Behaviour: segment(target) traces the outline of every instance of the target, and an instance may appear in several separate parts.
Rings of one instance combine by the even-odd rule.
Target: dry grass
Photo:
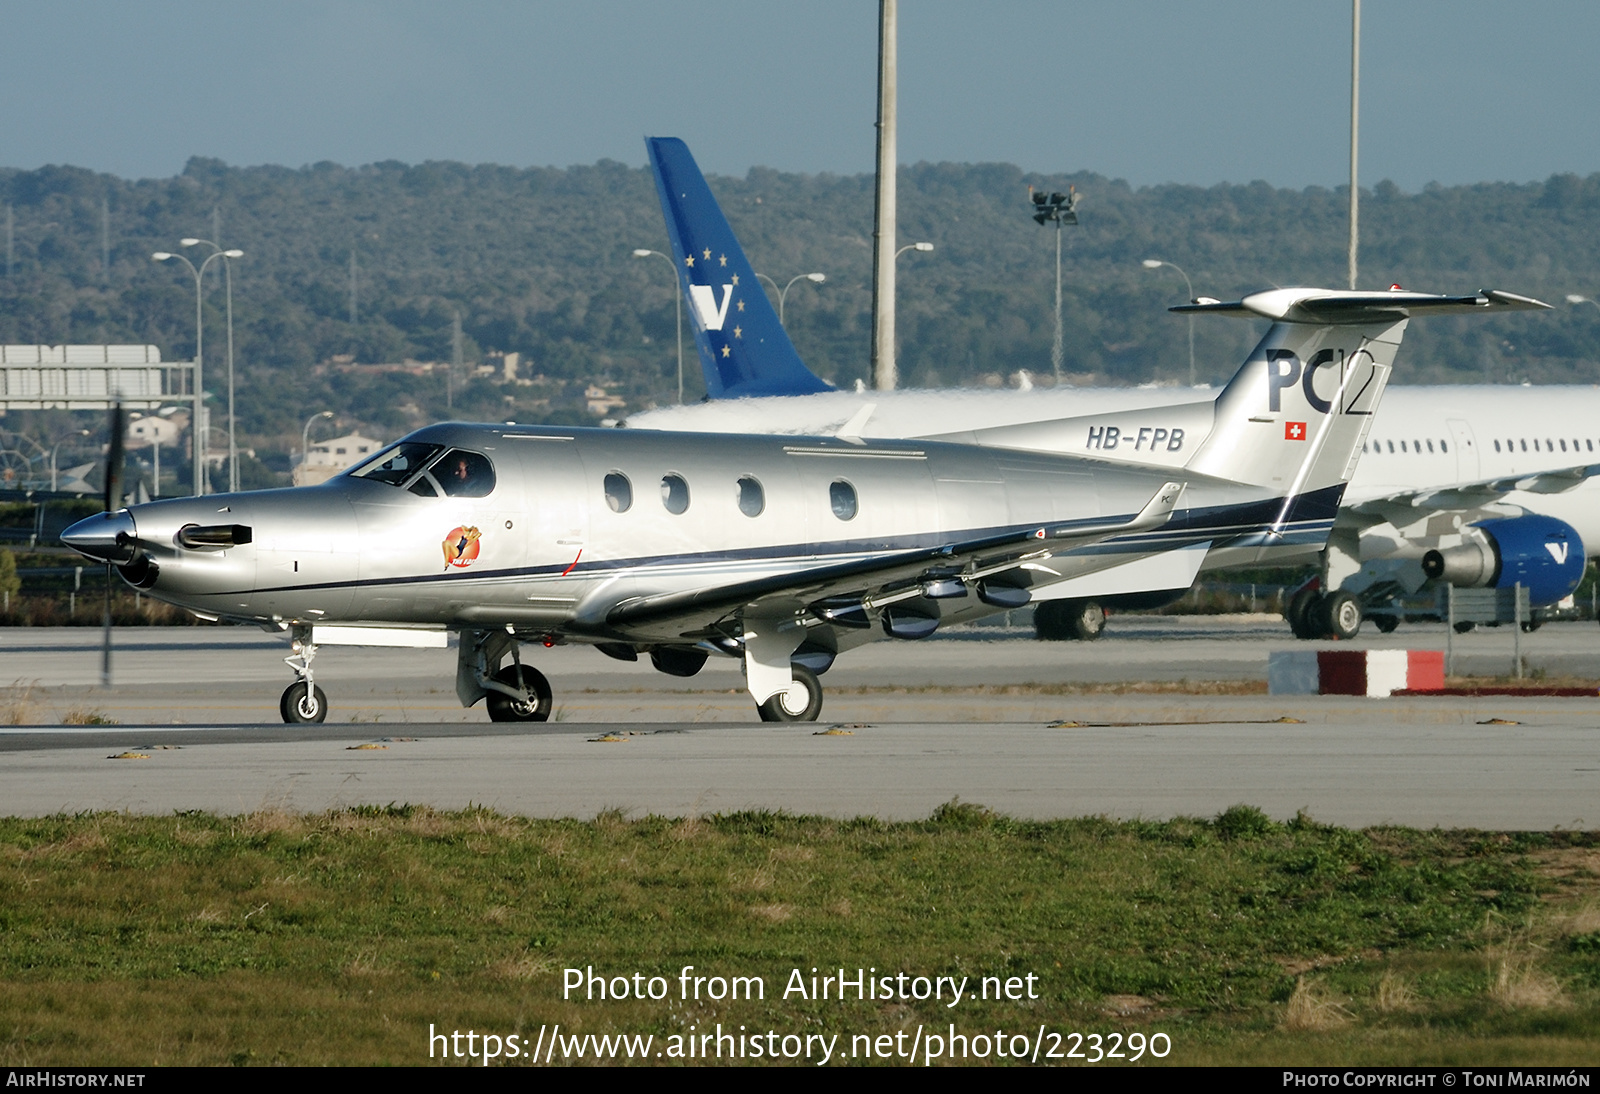
[[[1545,1009],[1567,1006],[1568,1002],[1564,988],[1557,978],[1539,968],[1537,951],[1527,947],[1507,947],[1490,951],[1491,977],[1488,994],[1494,1002],[1509,1009]]]
[[[793,906],[786,904],[778,903],[752,906],[749,910],[752,915],[773,922],[784,922],[793,917]]]
[[[1417,997],[1410,978],[1387,970],[1380,978],[1376,987],[1374,997],[1374,1005],[1377,1011],[1386,1014],[1404,1013],[1416,1009]]]
[[[103,711],[96,708],[78,707],[71,707],[61,715],[61,725],[116,725],[121,724],[119,720],[108,715]]]
[[[19,680],[8,687],[0,689],[0,724],[15,725],[31,724],[32,719],[32,694],[37,685],[37,681],[26,682]]]
[[[1320,981],[1315,978],[1300,977],[1287,1004],[1283,1020],[1284,1029],[1295,1032],[1323,1032],[1345,1027],[1352,1019],[1350,1011],[1338,1001],[1327,994]]]

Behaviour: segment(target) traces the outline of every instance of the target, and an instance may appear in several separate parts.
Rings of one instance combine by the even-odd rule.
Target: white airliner
[[[1367,612],[1386,631],[1398,621],[1397,596],[1416,592],[1431,575],[1469,586],[1527,586],[1534,605],[1549,605],[1570,594],[1582,576],[1587,553],[1600,553],[1600,487],[1591,478],[1600,467],[1600,387],[1396,386],[1384,402],[1328,543],[1321,579],[1292,599],[1288,619],[1300,637],[1354,636]],[[897,438],[929,437],[1067,452],[1134,464],[1149,462],[1151,440],[1168,427],[1139,417],[1144,410],[1190,401],[1200,419],[1207,418],[1210,390],[1166,388],[838,392],[806,370],[781,327],[753,316],[742,321],[741,337],[713,345],[735,293],[731,283],[715,298],[728,262],[746,263],[736,239],[682,141],[647,140],[670,237],[683,255],[716,254],[717,265],[682,265],[680,273],[711,398],[703,403],[632,415],[626,425],[649,429]],[[1186,591],[1199,572],[1245,562],[1225,551],[1189,549],[1041,589],[1034,621],[1042,637],[1094,638],[1104,623],[1104,607],[1151,607]],[[1068,418],[1085,419],[1072,448],[1061,448],[1058,427],[1033,436],[1019,426]],[[1238,310],[1212,302],[1175,310]]]

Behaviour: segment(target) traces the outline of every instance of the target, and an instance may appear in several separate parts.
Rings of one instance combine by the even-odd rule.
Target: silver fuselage
[[[206,615],[252,622],[511,627],[520,632],[589,641],[678,642],[697,637],[672,620],[619,628],[609,620],[615,608],[643,597],[713,587],[1039,526],[1100,521],[1136,514],[1172,471],[1131,467],[1106,461],[954,444],[497,426],[448,423],[427,427],[405,439],[484,454],[494,464],[495,488],[484,497],[419,496],[397,485],[345,475],[320,486],[151,502],[128,510],[143,550],[157,569],[147,593]],[[1142,555],[1199,543],[1251,545],[1280,509],[1269,489],[1188,474],[1180,507],[1160,529],[1042,555],[1029,574],[1038,585],[1090,572]],[[1301,507],[1284,534],[1319,542],[1330,527],[1337,495]],[[183,528],[234,524],[251,529],[248,544],[192,549],[178,542]],[[939,602],[941,618],[958,623],[996,610],[967,597]],[[606,476],[625,475],[632,498],[625,512],[607,500]],[[668,511],[662,480],[681,477],[689,502],[680,514]],[[758,482],[763,504],[753,517],[740,508],[740,478]],[[835,483],[844,483],[857,506],[849,520],[835,512]]]

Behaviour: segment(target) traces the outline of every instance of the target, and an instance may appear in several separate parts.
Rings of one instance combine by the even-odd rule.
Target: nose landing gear
[[[327,712],[327,701],[323,690],[315,685],[311,665],[318,647],[311,640],[311,626],[297,625],[292,630],[292,654],[283,660],[296,672],[297,679],[284,692],[280,700],[280,713],[284,723],[323,723]]]

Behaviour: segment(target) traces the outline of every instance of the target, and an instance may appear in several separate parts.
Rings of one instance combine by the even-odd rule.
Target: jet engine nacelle
[[[1556,518],[1539,515],[1481,521],[1469,526],[1474,532],[1459,547],[1427,551],[1422,560],[1424,572],[1431,578],[1441,578],[1456,586],[1509,588],[1520,582],[1529,592],[1530,605],[1553,604],[1570,594],[1581,581],[1586,564],[1586,554],[1579,534],[1572,526]]]

